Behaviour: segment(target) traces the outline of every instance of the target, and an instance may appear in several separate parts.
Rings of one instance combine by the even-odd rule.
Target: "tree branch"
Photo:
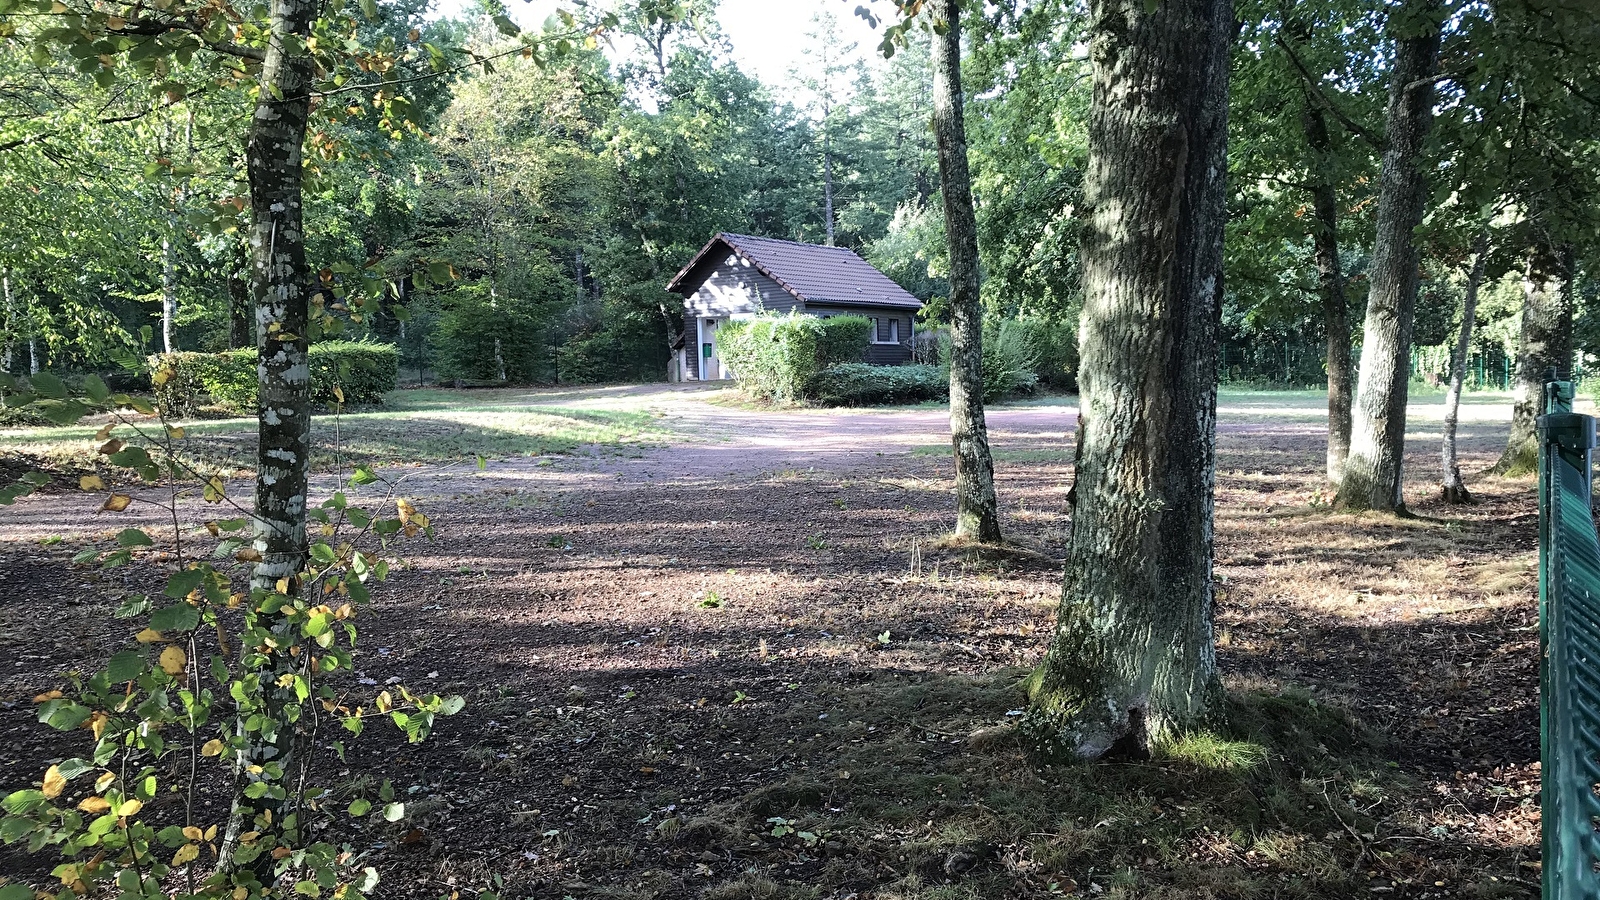
[[[1287,41],[1279,34],[1274,40],[1285,52],[1295,68],[1305,81],[1325,109],[1349,132],[1361,138],[1374,148],[1381,151],[1387,149],[1387,140],[1354,120],[1335,104],[1327,95],[1322,85],[1302,62]]]

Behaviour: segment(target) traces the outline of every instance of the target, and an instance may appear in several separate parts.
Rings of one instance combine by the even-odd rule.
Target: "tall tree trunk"
[[[1376,231],[1350,451],[1334,504],[1344,509],[1405,512],[1402,492],[1404,441],[1410,370],[1410,345],[1421,270],[1414,230],[1421,221],[1428,193],[1422,166],[1425,138],[1431,123],[1435,92],[1432,79],[1437,67],[1441,38],[1439,28],[1427,25],[1423,33],[1397,39],[1386,116],[1386,148],[1382,160]],[[1405,10],[1415,14],[1405,17],[1412,26],[1436,18],[1441,8],[1440,0],[1417,0],[1391,15],[1391,20]]]
[[[826,246],[835,246],[834,187],[833,178],[833,163],[831,151],[831,136],[824,121],[823,147],[824,165],[824,206],[826,241]]]
[[[176,215],[169,216],[169,232],[162,240],[163,271],[162,284],[162,310],[161,317],[163,348],[164,353],[175,352],[174,333],[177,298],[177,277],[176,250],[171,233],[177,228]]]
[[[306,516],[311,420],[307,330],[315,280],[305,261],[302,200],[302,148],[309,112],[315,61],[304,45],[319,5],[312,0],[270,0],[270,41],[261,71],[259,92],[247,139],[246,158],[251,194],[251,290],[256,302],[259,402],[259,432],[253,547],[261,557],[253,572],[252,591],[297,591],[307,554]],[[240,758],[241,767],[262,766],[280,770],[282,782],[291,783],[297,735],[288,725],[273,732],[240,730],[250,738]],[[285,653],[274,655],[260,679],[269,721],[287,723],[286,707],[299,702],[292,688],[280,686],[278,676],[297,671],[300,663]],[[276,828],[283,824],[274,799],[249,800],[239,793],[225,838],[222,865],[229,869],[239,833],[271,811]],[[291,631],[297,627],[288,617],[267,617],[263,626],[275,631]],[[265,853],[253,867],[268,880],[272,861]]]
[[[1538,451],[1535,419],[1540,415],[1546,381],[1552,369],[1561,377],[1569,376],[1573,355],[1571,282],[1573,262],[1570,248],[1557,248],[1542,240],[1532,249],[1525,269],[1521,329],[1515,377],[1513,418],[1507,448],[1492,470],[1498,474],[1513,475],[1525,474],[1537,469]]]
[[[1467,282],[1463,304],[1462,319],[1451,361],[1450,377],[1445,400],[1441,454],[1442,458],[1442,499],[1449,504],[1472,503],[1472,498],[1461,477],[1457,454],[1457,431],[1460,399],[1474,331],[1479,291],[1485,270],[1488,244],[1488,231],[1485,227],[1474,239],[1472,265]]]
[[[1302,123],[1315,168],[1311,174],[1311,190],[1314,215],[1313,246],[1325,332],[1328,401],[1327,480],[1335,489],[1342,483],[1343,469],[1351,447],[1352,357],[1348,302],[1339,254],[1337,203],[1335,181],[1330,170],[1334,161],[1329,132],[1324,114],[1314,98],[1308,94]]]
[[[957,502],[956,536],[986,543],[1001,542],[991,451],[988,443],[983,398],[982,359],[982,311],[979,295],[979,259],[976,225],[968,163],[960,69],[961,53],[960,0],[934,0],[928,5],[934,22],[945,24],[943,33],[935,33],[932,40],[933,94],[933,118],[950,262],[950,415]]]
[[[1222,293],[1229,52],[1235,29],[1229,0],[1092,0],[1090,54],[1094,81],[1085,194],[1090,217],[1083,243],[1085,303],[1081,327],[1080,411],[1072,535],[1058,626],[1045,659],[1028,683],[1032,703],[1023,727],[1032,744],[1048,756],[1093,758],[1114,750],[1138,754],[1213,713],[1221,700],[1213,640],[1212,562],[1217,333]]]
[[[0,346],[0,372],[11,373],[15,360],[16,309],[11,284],[11,269],[7,267],[0,271],[0,290],[3,290],[4,312],[3,335],[3,346]]]

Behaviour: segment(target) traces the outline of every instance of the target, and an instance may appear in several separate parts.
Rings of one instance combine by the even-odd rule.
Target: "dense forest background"
[[[326,281],[377,284],[382,303],[344,320],[350,335],[397,343],[410,378],[537,383],[662,379],[682,306],[663,285],[718,230],[850,246],[926,302],[930,327],[945,317],[945,243],[932,136],[929,48],[917,39],[869,67],[879,48],[849,44],[832,14],[820,14],[803,40],[809,64],[780,84],[765,84],[737,68],[711,0],[698,0],[684,19],[651,18],[648,4],[632,4],[605,41],[544,59],[524,51],[496,0],[459,19],[430,19],[423,1],[382,5],[367,40],[464,49],[484,63],[406,85],[406,118],[376,112],[356,93],[324,98],[309,141],[308,253]],[[241,221],[248,195],[236,134],[250,106],[224,88],[159,95],[95,89],[93,67],[38,51],[0,57],[0,266],[4,274],[3,367],[101,369],[118,353],[253,346]],[[1307,386],[1324,382],[1328,296],[1317,258],[1315,186],[1330,186],[1347,322],[1361,322],[1381,145],[1375,141],[1387,76],[1383,61],[1361,50],[1376,43],[1380,13],[1328,2],[1303,24],[1241,2],[1232,103],[1231,196],[1221,378],[1225,381]],[[1468,384],[1504,386],[1517,343],[1531,246],[1560,246],[1573,256],[1578,349],[1600,347],[1600,331],[1589,320],[1597,288],[1584,274],[1594,150],[1579,102],[1530,96],[1527,77],[1496,79],[1492,67],[1533,64],[1480,56],[1480,87],[1445,91],[1430,148],[1438,175],[1425,224],[1424,282],[1414,336],[1416,377],[1437,382],[1446,372],[1477,236],[1493,232]],[[1076,3],[989,4],[971,23],[964,72],[987,315],[1028,324],[1047,384],[1071,389],[1080,298],[1078,252],[1089,82]],[[1463,14],[1445,49],[1457,63],[1506,24]]]

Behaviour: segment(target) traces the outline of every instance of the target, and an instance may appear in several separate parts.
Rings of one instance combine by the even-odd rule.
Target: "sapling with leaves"
[[[47,767],[38,786],[4,797],[0,841],[60,855],[58,897],[84,897],[112,891],[118,897],[250,898],[301,895],[367,896],[379,875],[327,837],[337,817],[364,817],[375,807],[366,796],[345,802],[315,780],[321,758],[345,753],[336,733],[360,734],[371,717],[388,718],[412,743],[426,738],[437,716],[460,712],[463,698],[384,691],[369,699],[346,677],[355,667],[356,617],[375,583],[385,581],[400,541],[433,534],[427,516],[368,469],[356,467],[349,485],[386,485],[379,503],[359,507],[342,488],[306,513],[316,532],[305,568],[268,587],[235,587],[233,563],[256,564],[261,553],[249,543],[251,513],[232,498],[222,477],[198,470],[181,451],[185,434],[139,397],[112,393],[97,376],[86,377],[81,397],[49,373],[24,381],[0,374],[0,396],[8,406],[34,405],[57,421],[74,421],[89,411],[109,411],[113,419],[94,436],[104,460],[102,472],[82,477],[79,488],[96,492],[130,477],[164,490],[110,490],[101,512],[122,513],[138,504],[158,507],[171,541],[160,546],[145,528],[125,527],[110,547],[92,547],[74,557],[80,565],[152,564],[166,573],[160,594],[129,596],[115,614],[130,621],[130,639],[98,671],[36,697],[41,722],[64,732],[87,731],[93,742],[86,754]],[[185,529],[181,504],[197,499],[235,514]],[[12,503],[45,480],[32,475],[0,491],[0,503]],[[384,818],[396,822],[405,812],[388,787],[379,794]],[[32,899],[34,891],[15,885],[0,888],[0,900]],[[232,794],[231,812],[207,800]]]

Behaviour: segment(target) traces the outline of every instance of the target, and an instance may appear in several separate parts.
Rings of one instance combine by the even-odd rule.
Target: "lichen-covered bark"
[[[262,68],[260,92],[247,143],[247,166],[251,190],[252,219],[249,239],[259,361],[259,446],[257,463],[255,549],[264,556],[255,569],[254,587],[270,590],[278,579],[297,575],[303,569],[306,551],[305,518],[310,425],[310,379],[306,349],[310,294],[314,288],[305,259],[302,199],[302,147],[308,116],[314,62],[306,50],[291,51],[283,38],[292,35],[307,37],[316,7],[310,0],[272,0],[273,39]]]
[[[1433,76],[1437,67],[1441,37],[1437,26],[1397,39],[1386,114],[1386,148],[1382,159],[1374,249],[1349,453],[1335,503],[1341,509],[1404,512],[1402,466],[1410,368],[1410,346],[1420,274],[1418,248],[1414,230],[1421,221],[1429,190],[1421,165],[1434,102]],[[1413,31],[1441,8],[1440,0],[1415,0],[1390,14],[1393,22],[1402,14]]]
[[[1450,375],[1445,402],[1441,448],[1442,474],[1442,499],[1449,504],[1471,503],[1472,498],[1461,477],[1457,455],[1457,435],[1460,399],[1475,327],[1478,296],[1486,265],[1488,234],[1486,228],[1475,238],[1473,248],[1473,262],[1466,286],[1460,327],[1452,355]]]
[[[304,46],[318,7],[312,0],[270,0],[271,38],[260,76],[260,90],[246,145],[248,175],[251,189],[250,291],[254,298],[258,353],[259,433],[253,548],[262,555],[252,576],[252,592],[274,592],[282,579],[294,594],[307,557],[306,522],[310,420],[310,380],[307,355],[309,307],[314,284],[305,259],[302,207],[302,145],[308,121],[314,62]],[[271,730],[239,730],[250,738],[239,760],[241,767],[265,767],[281,781],[292,776],[298,732],[298,699],[293,690],[278,683],[278,676],[298,670],[299,662],[286,653],[260,649],[269,656],[260,680]],[[249,798],[236,794],[219,863],[229,869],[240,832],[261,829],[264,821],[284,825],[278,800]],[[263,626],[285,634],[284,648],[293,644],[294,623],[286,617],[268,616]],[[269,880],[273,860],[264,854],[252,867],[263,881]]]
[[[1096,0],[1090,3],[1093,87],[1085,193],[1090,218],[1083,244],[1085,303],[1082,317],[1077,479],[1073,494],[1073,530],[1057,629],[1045,659],[1029,684],[1032,700],[1023,731],[1037,749],[1051,756],[1092,758],[1120,748],[1137,753],[1210,716],[1220,701],[1211,622],[1216,357],[1225,213],[1228,60],[1234,27],[1229,0]]]
[[[959,0],[932,0],[929,5],[932,20],[945,28],[932,37],[933,119],[950,262],[950,415],[957,502],[956,536],[993,544],[1001,541],[991,452],[988,444],[983,399],[982,360],[982,310],[979,298],[979,255],[965,132],[960,68],[961,50]]]
[[[1352,355],[1348,303],[1339,254],[1337,197],[1332,173],[1333,151],[1324,113],[1308,92],[1303,125],[1314,168],[1310,178],[1313,212],[1313,251],[1325,332],[1328,387],[1328,436],[1326,462],[1328,483],[1337,488],[1342,480],[1344,465],[1349,453],[1351,429],[1352,377]]]
[[[1573,357],[1571,280],[1573,263],[1570,249],[1556,248],[1542,240],[1531,252],[1524,271],[1521,328],[1515,376],[1513,418],[1507,448],[1493,470],[1499,474],[1517,475],[1535,471],[1538,463],[1536,419],[1540,415],[1545,383],[1553,369],[1560,378],[1569,376]]]

